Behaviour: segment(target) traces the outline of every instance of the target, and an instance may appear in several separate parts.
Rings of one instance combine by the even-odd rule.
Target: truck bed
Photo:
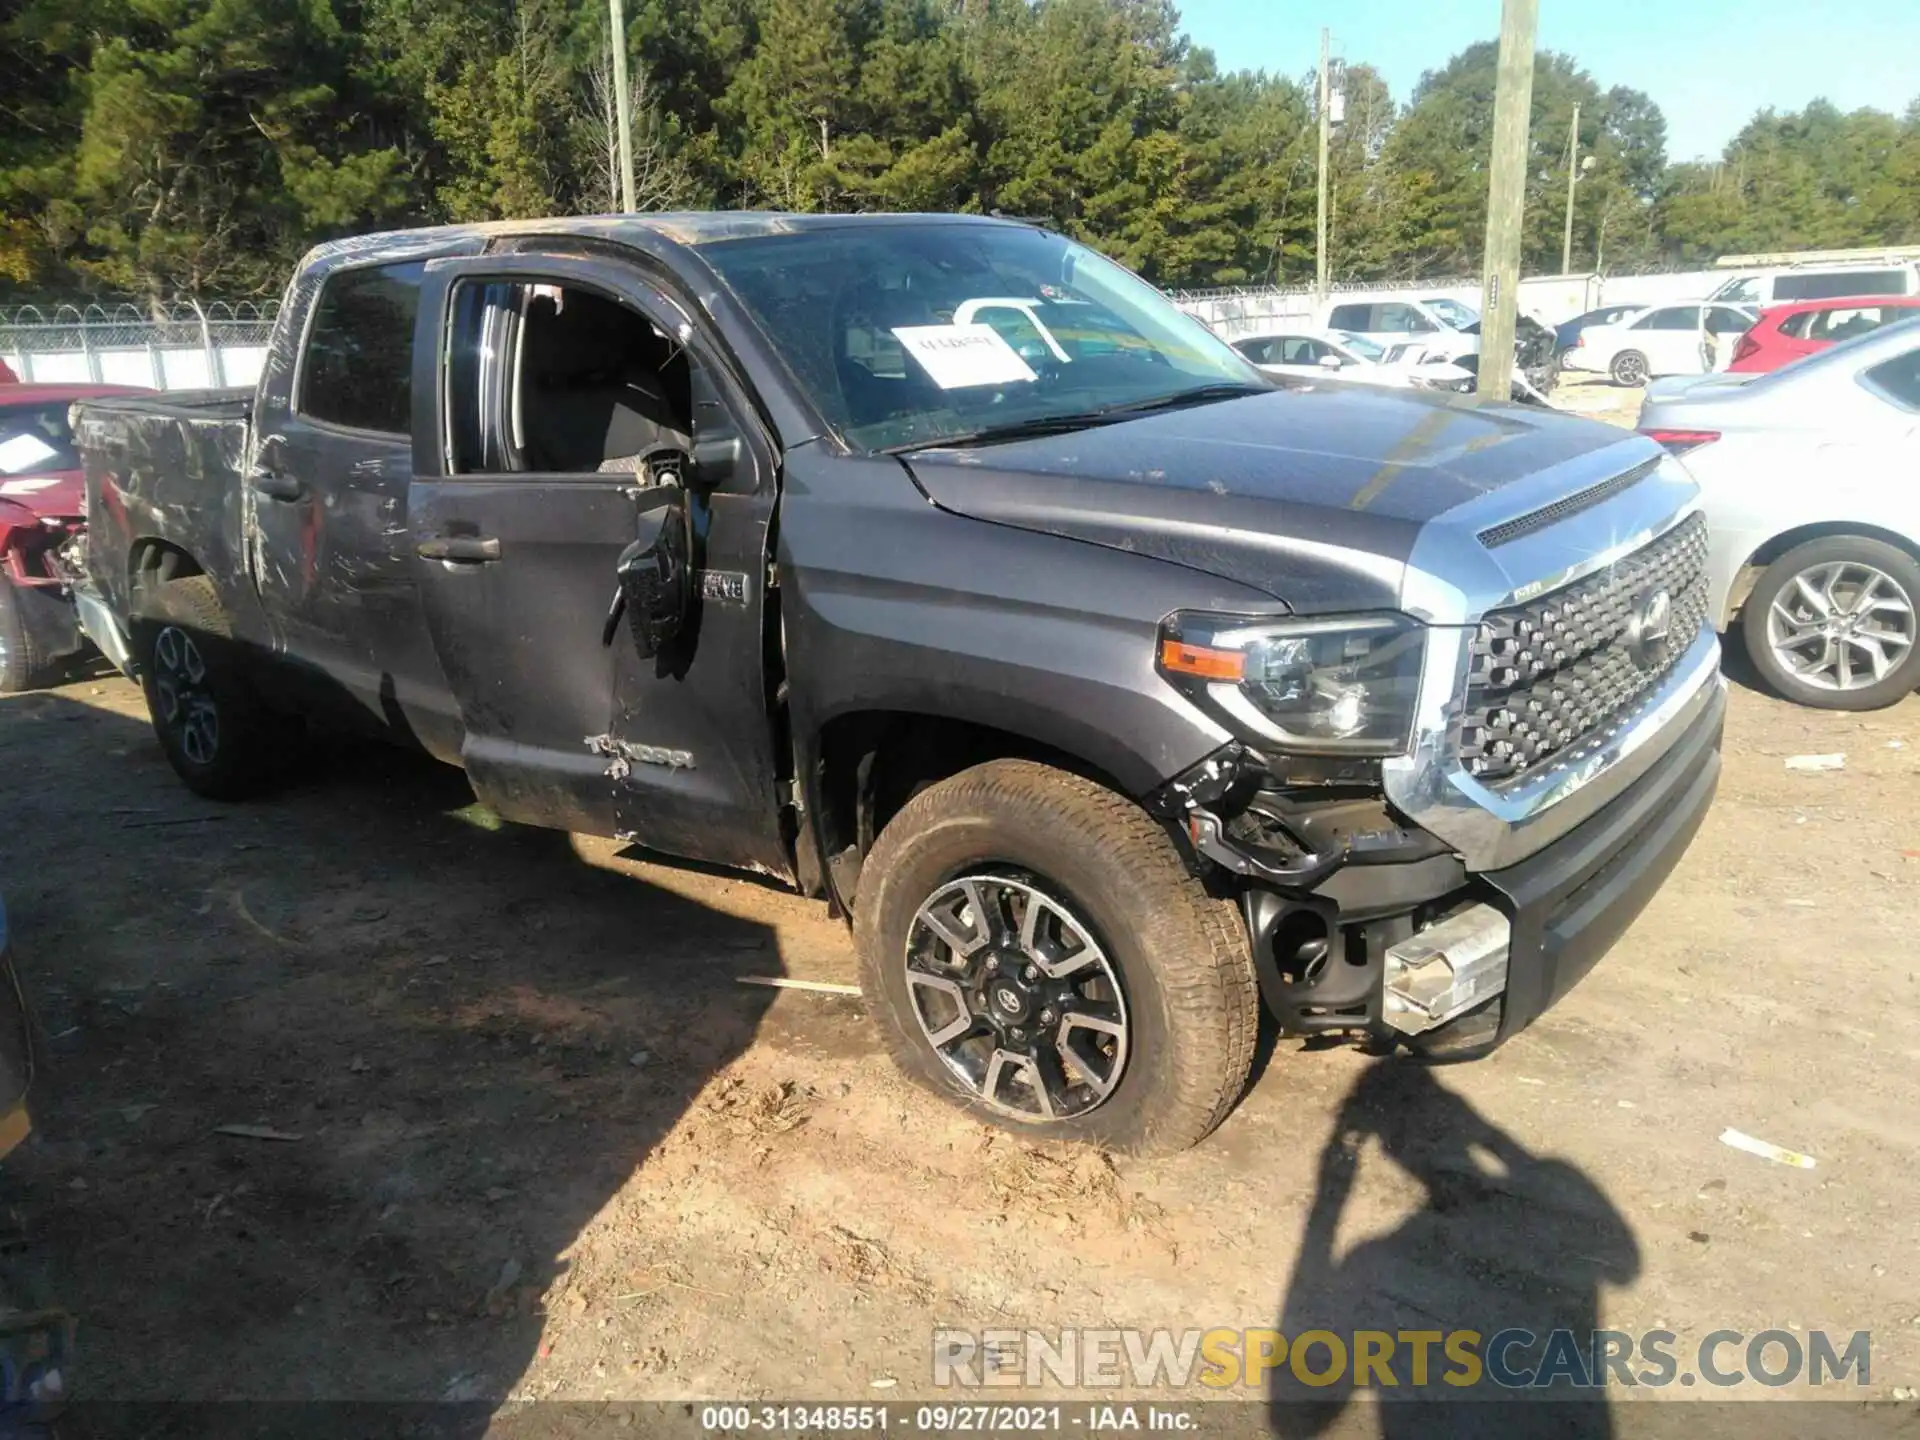
[[[128,613],[131,556],[138,541],[159,539],[195,554],[221,585],[244,572],[242,477],[254,398],[252,389],[211,389],[87,400],[73,407],[74,433],[86,476],[87,578],[94,598],[123,622]]]

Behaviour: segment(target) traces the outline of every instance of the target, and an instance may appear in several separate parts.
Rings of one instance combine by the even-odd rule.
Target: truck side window
[[[413,335],[424,262],[342,271],[328,277],[316,303],[301,364],[296,411],[309,419],[360,430],[403,435],[411,433],[411,379]]]
[[[684,347],[631,305],[589,289],[541,283],[477,281],[462,283],[454,293],[449,364],[449,456],[453,473],[535,472],[588,474],[636,471],[645,453],[660,448],[691,450],[690,362]]]
[[[1328,328],[1359,333],[1365,333],[1379,328],[1372,324],[1374,307],[1364,304],[1344,304],[1335,307],[1329,315]]]

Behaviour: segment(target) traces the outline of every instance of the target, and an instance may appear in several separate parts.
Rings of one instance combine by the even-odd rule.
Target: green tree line
[[[248,296],[276,291],[291,260],[314,240],[372,228],[618,208],[616,111],[604,0],[12,0],[0,30],[0,295]],[[628,0],[630,92],[640,208],[757,207],[797,210],[967,210],[1043,218],[1170,287],[1301,281],[1313,273],[1316,130],[1312,78],[1230,69],[1186,39],[1169,0]],[[1599,83],[1571,56],[1544,51],[1536,61],[1525,263],[1531,271],[1558,269],[1574,106],[1580,106],[1575,268],[1615,271],[1703,259],[1726,251],[1920,242],[1920,99],[1901,116],[1816,103],[1797,113],[1759,112],[1712,165],[1668,163],[1662,113],[1643,92]],[[1344,114],[1332,146],[1333,275],[1345,280],[1476,273],[1484,225],[1495,62],[1490,42],[1466,48],[1400,98],[1364,63],[1343,69]]]

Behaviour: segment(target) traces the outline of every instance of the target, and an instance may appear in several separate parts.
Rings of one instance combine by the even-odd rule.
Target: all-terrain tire
[[[997,1124],[1033,1139],[1072,1139],[1137,1153],[1172,1152],[1194,1145],[1218,1125],[1241,1096],[1251,1067],[1260,1012],[1246,934],[1232,904],[1209,896],[1183,864],[1166,832],[1131,801],[1089,780],[1033,762],[997,759],[921,790],[888,822],[862,867],[854,919],[863,988],[891,1054],[909,1077]],[[1048,1120],[1026,1120],[991,1107],[941,1059],[917,1014],[906,974],[909,942],[919,908],[951,880],[984,870],[1023,876],[1072,909],[1085,923],[1117,973],[1129,1024],[1125,1065],[1107,1098],[1082,1114]]]
[[[1781,556],[1764,571],[1742,609],[1740,626],[1746,650],[1761,677],[1784,698],[1809,707],[1840,710],[1868,710],[1889,707],[1920,688],[1920,643],[1915,643],[1914,623],[1920,616],[1920,564],[1905,550],[1866,536],[1835,536],[1806,542]],[[1768,627],[1777,600],[1794,601],[1791,589],[1802,575],[1822,576],[1841,566],[1843,576],[1864,577],[1869,571],[1884,577],[1884,597],[1907,608],[1876,612],[1876,622],[1904,634],[1908,643],[1903,657],[1879,680],[1839,689],[1836,683],[1821,686],[1795,674],[1777,651]],[[1864,652],[1855,652],[1852,662],[1871,667]]]
[[[170,765],[190,790],[207,798],[228,801],[245,799],[262,792],[276,773],[274,719],[256,697],[211,579],[203,575],[143,584],[137,590],[133,640],[153,727]]]
[[[8,578],[0,574],[0,694],[15,694],[33,688],[46,668],[44,657],[39,654],[21,608],[21,598]]]

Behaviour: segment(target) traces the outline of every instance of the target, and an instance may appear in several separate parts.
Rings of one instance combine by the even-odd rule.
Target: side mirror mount
[[[743,453],[743,445],[739,434],[728,431],[704,438],[695,436],[689,469],[690,480],[705,492],[718,488],[732,476],[739,464]]]
[[[685,470],[685,482],[704,492],[710,492],[726,484],[742,463],[745,453],[744,443],[725,402],[705,366],[695,364],[690,375],[692,410],[692,452]]]
[[[603,629],[602,644],[611,646],[623,612],[641,657],[653,658],[682,631],[687,621],[693,600],[692,588],[690,514],[685,489],[668,484],[646,498],[650,503],[637,517],[638,537],[623,550],[616,564],[616,592]]]

